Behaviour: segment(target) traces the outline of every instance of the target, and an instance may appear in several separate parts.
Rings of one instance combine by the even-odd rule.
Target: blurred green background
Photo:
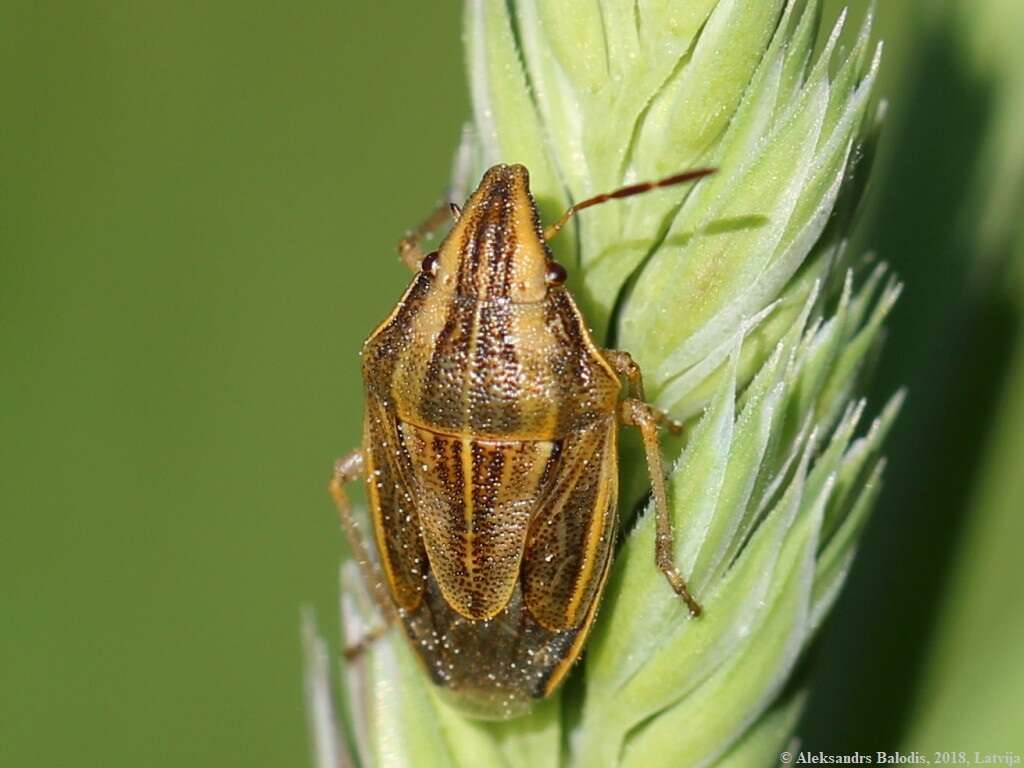
[[[395,301],[409,278],[394,253],[398,238],[440,197],[468,104],[461,65],[459,10],[455,4],[351,3],[131,2],[4,3],[0,25],[4,114],[0,216],[0,497],[4,530],[0,652],[0,766],[300,766],[309,762],[301,687],[300,606],[312,603],[329,632],[336,627],[337,567],[343,543],[325,487],[334,458],[355,446],[360,434],[359,344]]]
[[[467,108],[457,3],[90,2],[0,3],[0,80],[4,107],[0,165],[0,506],[3,523],[0,600],[0,766],[308,765],[298,622],[300,606],[311,603],[333,637],[341,537],[324,488],[332,461],[359,439],[358,344],[397,299],[408,279],[394,252],[395,241],[438,200]],[[894,0],[880,4],[878,31],[888,44],[879,91],[892,105],[861,242],[892,262],[908,284],[877,376],[876,399],[907,382],[912,396],[892,439],[887,483],[849,587],[814,654],[819,681],[802,733],[807,748],[872,750],[940,743],[944,749],[1024,749],[1006,739],[1024,719],[1024,611],[1017,544],[1024,536],[1022,357],[1018,335],[1022,302],[1020,200],[1021,55],[1014,50],[1021,12],[1011,0],[982,3]]]

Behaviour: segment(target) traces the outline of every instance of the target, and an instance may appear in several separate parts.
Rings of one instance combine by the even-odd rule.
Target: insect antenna
[[[610,192],[597,195],[574,204],[565,212],[559,220],[545,229],[544,234],[545,241],[550,241],[560,231],[573,215],[584,209],[615,199],[619,199],[641,194],[654,189],[676,185],[701,178],[714,173],[717,169],[711,168],[700,168],[666,177],[659,180],[628,185]]]

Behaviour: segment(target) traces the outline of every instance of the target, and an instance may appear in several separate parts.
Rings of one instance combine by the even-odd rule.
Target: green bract
[[[773,765],[800,711],[805,692],[792,671],[839,592],[883,471],[880,446],[900,406],[897,395],[865,429],[858,391],[900,287],[879,266],[869,269],[847,252],[844,239],[863,187],[852,173],[857,160],[871,150],[877,122],[865,120],[878,61],[866,22],[847,53],[840,50],[841,19],[818,54],[813,54],[821,10],[814,0],[622,1],[469,0],[465,32],[474,117],[456,159],[455,187],[465,191],[491,163],[525,163],[545,221],[552,221],[575,199],[704,165],[719,171],[691,188],[670,188],[586,211],[552,245],[598,338],[632,353],[646,373],[649,397],[691,426],[685,441],[670,446],[670,491],[679,566],[707,610],[695,621],[653,565],[654,515],[641,513],[618,554],[584,662],[561,693],[518,720],[496,723],[469,720],[439,703],[400,632],[392,632],[346,667],[346,717],[334,713],[323,652],[310,625],[310,699],[320,765],[415,766],[756,766]],[[353,568],[343,570],[344,625],[350,643],[379,622]],[[625,462],[624,487],[644,483],[643,467]],[[623,514],[629,520],[632,502],[625,493]]]

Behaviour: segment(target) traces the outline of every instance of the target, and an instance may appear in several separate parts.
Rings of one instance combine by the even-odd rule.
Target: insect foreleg
[[[635,399],[626,399],[620,404],[620,418],[624,424],[637,427],[641,434],[650,475],[655,506],[656,535],[655,558],[658,569],[662,571],[674,591],[686,601],[692,615],[699,616],[702,612],[702,607],[692,595],[675,563],[673,530],[669,510],[657,430],[659,419],[657,411],[646,403]]]
[[[423,240],[430,236],[455,214],[458,209],[446,200],[439,205],[423,222],[414,229],[407,232],[398,245],[398,252],[401,259],[412,272],[419,272],[421,264],[426,255],[421,246]]]
[[[380,610],[384,624],[370,629],[363,637],[344,651],[346,657],[353,658],[372,642],[384,634],[397,617],[386,588],[384,575],[370,556],[362,535],[353,516],[351,506],[344,488],[345,483],[352,481],[364,475],[366,470],[364,454],[360,450],[356,450],[336,461],[329,488],[334,501],[351,550],[368,590]]]

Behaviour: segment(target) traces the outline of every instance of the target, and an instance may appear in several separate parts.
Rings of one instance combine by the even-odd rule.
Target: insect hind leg
[[[361,450],[355,450],[336,461],[329,486],[329,490],[337,508],[340,521],[344,530],[353,556],[369,592],[379,609],[383,624],[370,628],[364,635],[344,650],[345,657],[351,659],[356,657],[377,639],[384,635],[397,619],[396,612],[385,587],[385,577],[378,565],[371,558],[363,536],[354,517],[344,485],[364,475],[366,471],[366,460]]]
[[[658,436],[659,412],[647,403],[630,397],[620,404],[620,418],[624,424],[638,428],[641,435],[651,480],[652,490],[655,506],[656,535],[655,558],[657,567],[664,575],[672,588],[686,603],[693,617],[700,616],[703,611],[702,607],[690,592],[686,582],[675,563],[674,537],[668,504]]]
[[[383,622],[367,629],[361,637],[353,643],[346,645],[342,652],[344,656],[347,660],[352,660],[357,658],[365,651],[376,641],[382,637],[391,629],[391,622]]]

